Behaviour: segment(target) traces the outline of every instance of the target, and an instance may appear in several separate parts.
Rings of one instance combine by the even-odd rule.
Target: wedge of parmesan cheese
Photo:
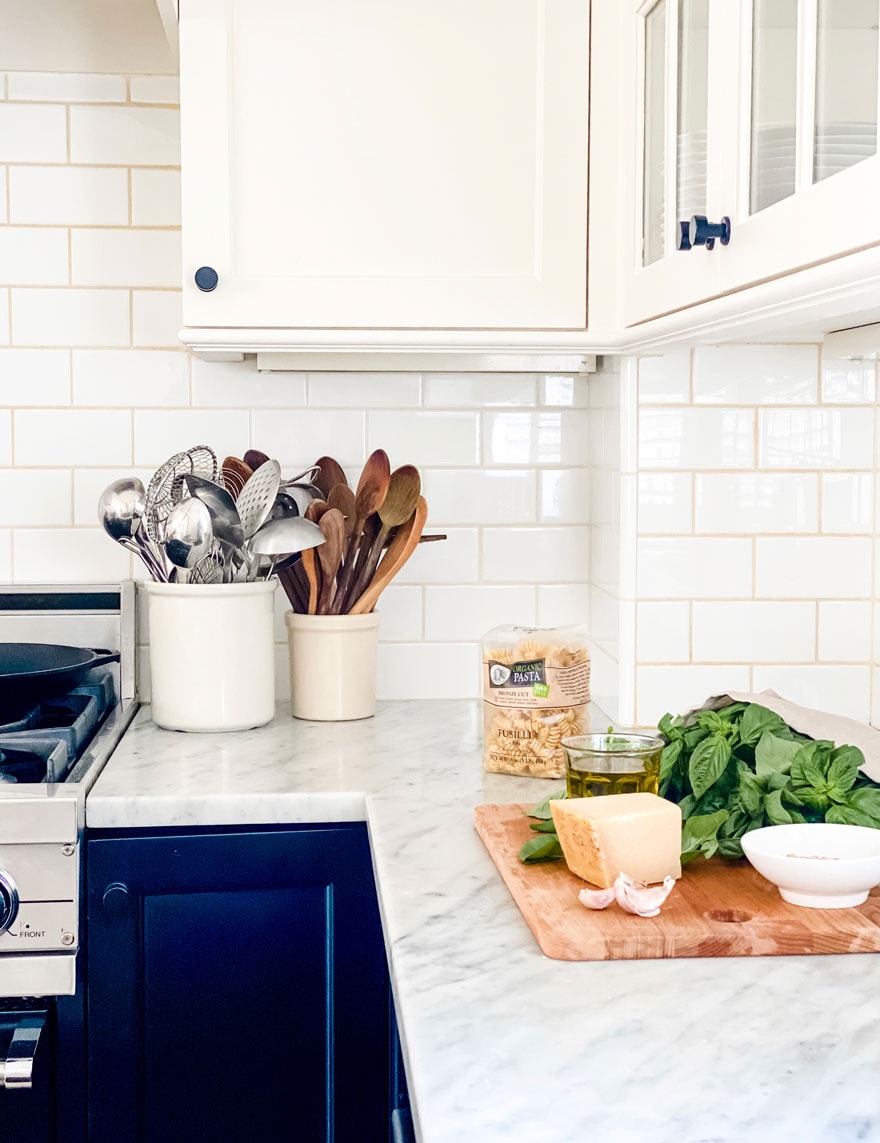
[[[611,887],[620,873],[647,884],[661,882],[668,876],[679,878],[681,874],[680,856],[682,819],[679,806],[651,793],[629,793],[550,801],[550,808],[566,864],[577,876],[601,888]]]

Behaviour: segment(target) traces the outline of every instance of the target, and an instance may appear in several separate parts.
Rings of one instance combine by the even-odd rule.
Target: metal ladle
[[[152,576],[159,582],[167,582],[168,575],[160,555],[153,547],[149,540],[142,536],[141,525],[145,509],[145,487],[137,477],[125,477],[114,481],[101,493],[98,503],[98,515],[103,528],[112,539],[140,558]]]
[[[316,547],[324,542],[325,537],[318,525],[301,517],[289,517],[267,521],[245,545],[253,556],[259,557],[264,556],[270,557],[270,566],[266,578],[270,578],[279,559],[286,556]],[[259,559],[255,559],[249,578],[256,578],[256,570],[259,566]]]
[[[170,562],[185,573],[194,567],[206,556],[211,548],[214,537],[210,511],[206,505],[196,497],[190,497],[177,503],[171,510],[166,520],[164,547]]]

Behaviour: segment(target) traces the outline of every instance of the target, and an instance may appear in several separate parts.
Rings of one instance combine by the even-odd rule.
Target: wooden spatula
[[[340,614],[353,573],[355,557],[367,517],[378,510],[384,502],[390,482],[390,465],[388,457],[384,450],[379,449],[374,451],[367,460],[358,483],[355,499],[355,523],[350,536],[344,557],[344,567],[342,573],[338,578],[337,589],[331,608],[331,614]]]
[[[427,517],[427,504],[424,498],[420,495],[415,509],[409,521],[398,528],[384,556],[379,564],[374,578],[364,593],[350,609],[349,614],[365,614],[373,610],[380,595],[404,565],[418,545]]]
[[[344,519],[339,509],[329,508],[319,519],[318,524],[325,536],[325,542],[315,549],[321,569],[322,584],[317,607],[317,614],[327,614],[333,597],[335,580],[341,562],[344,545]]]

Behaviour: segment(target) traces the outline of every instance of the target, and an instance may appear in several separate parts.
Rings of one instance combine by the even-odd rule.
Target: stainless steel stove
[[[95,668],[67,694],[27,704],[10,705],[0,692],[0,998],[71,996],[76,991],[76,957],[81,941],[82,844],[86,796],[136,712],[135,586],[131,581],[109,586],[0,586],[0,642],[47,643],[119,652],[119,662]]]

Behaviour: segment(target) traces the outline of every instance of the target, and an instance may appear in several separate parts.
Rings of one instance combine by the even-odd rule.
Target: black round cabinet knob
[[[195,272],[194,279],[198,289],[204,292],[211,292],[217,287],[219,280],[219,276],[216,270],[209,266],[202,266]]]
[[[731,228],[731,222],[729,216],[724,216],[719,223],[710,223],[705,216],[695,216],[690,219],[689,230],[689,241],[691,247],[701,245],[712,251],[714,247],[716,238],[720,241],[721,245],[725,246],[730,242]]]

